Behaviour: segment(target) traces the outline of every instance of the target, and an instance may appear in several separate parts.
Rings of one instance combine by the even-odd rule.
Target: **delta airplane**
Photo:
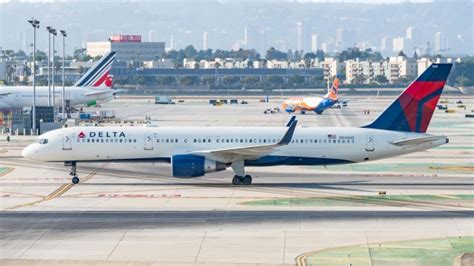
[[[286,112],[291,113],[296,111],[300,111],[303,115],[308,111],[313,111],[319,115],[323,113],[324,110],[333,106],[338,102],[339,79],[336,77],[331,88],[328,92],[324,97],[293,97],[286,100],[282,102],[282,107]]]
[[[104,56],[71,87],[65,87],[65,98],[70,101],[70,106],[78,106],[87,104],[91,102],[105,102],[113,99],[115,93],[112,89],[112,76],[108,75],[115,57],[115,52],[110,52]],[[0,108],[21,108],[32,105],[33,97],[33,86],[7,86],[5,87],[0,87]],[[37,106],[48,106],[48,87],[36,87],[36,102]],[[62,88],[54,91],[55,106],[60,106],[62,99]]]
[[[302,165],[327,165],[366,162],[425,150],[448,143],[448,137],[426,134],[427,129],[451,68],[452,64],[432,64],[427,70],[405,89],[397,99],[370,124],[360,127],[296,127],[297,123],[294,115],[285,127],[73,127],[54,130],[39,136],[35,143],[29,145],[21,152],[25,158],[45,162],[63,162],[71,168],[72,182],[76,184],[79,180],[76,171],[76,164],[83,162],[163,162],[171,163],[171,176],[183,178],[198,177],[211,172],[222,171],[229,167],[236,173],[231,183],[238,185],[250,185],[253,177],[245,174],[245,166]]]

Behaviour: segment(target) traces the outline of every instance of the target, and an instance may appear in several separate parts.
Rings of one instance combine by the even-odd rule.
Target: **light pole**
[[[61,33],[63,37],[63,58],[62,77],[62,106],[63,120],[66,118],[65,113],[65,37],[67,37],[66,31],[64,30],[60,30]]]
[[[36,31],[39,27],[40,22],[38,20],[32,18],[32,19],[28,20],[28,24],[29,22],[33,27],[34,31],[33,46],[33,101],[32,120],[32,125],[34,132],[35,136],[36,134],[36,84]]]
[[[48,106],[54,105],[54,100],[52,105],[51,103],[51,68],[50,70],[51,66],[51,31],[54,29],[50,26],[47,26],[46,28],[48,32]]]
[[[55,95],[56,97],[55,90],[55,37],[57,34],[57,33],[56,29],[51,29],[50,33],[53,35],[52,38],[52,83],[53,101],[53,106],[55,106]]]

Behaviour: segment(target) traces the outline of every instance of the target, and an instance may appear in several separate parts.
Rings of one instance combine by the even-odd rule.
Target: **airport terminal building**
[[[102,56],[108,52],[113,51],[117,53],[116,59],[119,61],[147,61],[156,60],[165,53],[165,42],[142,42],[141,35],[114,35],[109,38],[109,41],[103,42],[87,42],[86,44],[87,54],[93,57]]]

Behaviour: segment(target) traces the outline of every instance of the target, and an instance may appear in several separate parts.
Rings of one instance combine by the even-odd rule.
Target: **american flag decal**
[[[328,134],[328,138],[331,139],[335,139],[336,137],[336,135],[334,134]]]

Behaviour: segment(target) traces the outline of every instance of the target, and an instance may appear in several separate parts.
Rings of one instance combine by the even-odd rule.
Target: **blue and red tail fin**
[[[401,94],[393,103],[370,124],[363,127],[388,130],[425,133],[427,129],[442,92],[452,66],[452,64],[432,64],[413,82]]]

